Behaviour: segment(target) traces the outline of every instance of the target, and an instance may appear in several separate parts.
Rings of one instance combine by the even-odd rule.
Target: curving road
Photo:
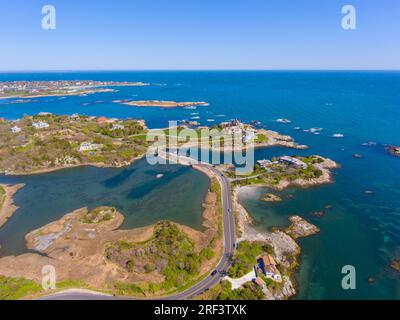
[[[236,231],[235,220],[233,211],[231,187],[228,178],[215,168],[208,164],[202,164],[198,166],[204,166],[213,172],[219,179],[221,187],[223,228],[223,232],[224,254],[217,267],[218,272],[215,276],[210,275],[189,289],[180,293],[164,298],[164,300],[171,300],[190,299],[200,294],[218,284],[222,280],[223,276],[219,272],[227,271],[231,264],[230,256],[232,255],[236,241]]]
[[[212,172],[218,179],[221,186],[223,229],[223,240],[224,246],[223,255],[215,270],[219,271],[214,275],[209,275],[193,286],[182,292],[165,297],[159,298],[159,300],[180,300],[193,298],[207,291],[219,283],[225,275],[220,272],[227,271],[231,264],[231,260],[230,258],[236,244],[236,232],[235,219],[233,211],[233,206],[231,189],[229,179],[223,175],[220,171],[211,165],[206,163],[196,164],[196,165]],[[115,299],[119,300],[128,299],[128,298],[115,297],[101,294],[102,293],[69,290],[41,298],[41,300],[111,300]],[[193,159],[182,157],[183,162],[190,162],[186,164],[190,164]]]

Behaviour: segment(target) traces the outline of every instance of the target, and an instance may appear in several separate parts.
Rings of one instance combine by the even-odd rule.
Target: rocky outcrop
[[[390,265],[391,267],[392,268],[398,272],[400,272],[400,259],[394,259],[396,260],[392,260]]]
[[[400,157],[400,148],[399,146],[395,146],[391,145],[385,148],[388,153],[394,156],[399,157]]]
[[[293,216],[288,219],[290,220],[292,224],[284,231],[294,239],[310,236],[316,234],[320,232],[320,229],[314,225],[308,222],[299,216]]]
[[[262,201],[267,202],[278,202],[282,201],[282,198],[276,195],[271,193],[268,193],[264,195],[261,199]]]

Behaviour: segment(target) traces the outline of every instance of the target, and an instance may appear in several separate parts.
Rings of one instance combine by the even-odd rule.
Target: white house
[[[265,160],[259,160],[258,159],[257,164],[263,168],[268,168],[269,165],[272,164],[272,161],[264,159]]]
[[[75,113],[73,114],[68,118],[76,120],[80,118],[79,114]]]
[[[102,149],[103,145],[101,144],[94,144],[89,142],[85,142],[80,145],[79,150],[80,152],[89,151],[95,151],[101,149]]]
[[[49,127],[49,124],[45,122],[41,121],[37,121],[39,122],[33,122],[32,125],[34,127],[37,129],[44,129]]]
[[[243,142],[247,143],[250,142],[254,141],[256,137],[256,134],[254,130],[245,130],[243,136]]]
[[[308,165],[302,161],[296,158],[288,156],[284,156],[279,159],[279,162],[291,165],[294,165],[302,168],[303,169],[307,169]]]
[[[113,124],[113,125],[111,129],[112,131],[117,130],[124,130],[125,126],[124,128],[124,125],[118,124]]]
[[[12,133],[17,133],[21,132],[22,129],[20,127],[16,126],[15,126],[11,128]]]

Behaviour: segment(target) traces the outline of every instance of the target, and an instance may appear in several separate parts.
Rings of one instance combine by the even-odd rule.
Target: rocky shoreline
[[[330,159],[317,156],[314,156],[324,160],[323,162],[314,164],[314,167],[320,170],[322,174],[319,178],[305,179],[297,179],[293,181],[284,180],[280,181],[277,185],[267,186],[279,191],[281,191],[291,186],[297,186],[295,187],[305,188],[327,184],[333,183],[333,176],[331,170],[340,168],[340,165],[334,161]]]
[[[287,270],[289,275],[293,273],[298,266],[298,259],[301,253],[301,249],[296,240],[301,237],[306,237],[318,233],[320,229],[298,216],[293,216],[288,219],[293,223],[290,227],[285,230],[275,230],[270,232],[257,230],[254,225],[252,218],[245,208],[240,203],[238,199],[239,193],[246,189],[254,188],[248,187],[239,187],[235,188],[233,197],[235,214],[237,219],[237,225],[240,236],[237,241],[239,242],[243,241],[256,242],[260,241],[265,242],[273,247],[275,254],[276,261]],[[284,285],[279,292],[273,292],[267,288],[264,292],[267,300],[285,300],[297,294],[296,289],[290,276],[284,276],[283,281]]]
[[[320,232],[320,229],[314,225],[305,220],[299,216],[292,216],[288,218],[291,223],[291,224],[285,231],[286,234],[290,235],[293,239],[297,239],[303,237],[307,237],[316,234]]]
[[[116,103],[120,103],[124,105],[139,107],[152,107],[169,108],[188,107],[207,106],[210,104],[208,103],[203,101],[197,102],[179,102],[173,101],[151,100],[147,100],[131,101],[117,100],[112,102]]]

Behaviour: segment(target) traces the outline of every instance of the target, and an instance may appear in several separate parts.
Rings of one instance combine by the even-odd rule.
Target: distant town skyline
[[[0,52],[0,71],[7,71],[142,70],[400,70],[400,45],[398,38],[400,27],[400,3],[396,0],[354,0],[350,1],[334,0],[329,1],[311,0],[294,1],[288,0],[221,0],[217,1],[153,0],[113,1],[103,0],[82,2],[75,0],[25,1],[21,0],[9,1],[0,0],[0,37],[2,45]],[[342,21],[343,17],[342,8],[348,4],[356,9],[356,30],[343,29]],[[48,12],[41,9],[46,6],[54,6],[56,23],[47,29],[43,28],[43,20]]]

